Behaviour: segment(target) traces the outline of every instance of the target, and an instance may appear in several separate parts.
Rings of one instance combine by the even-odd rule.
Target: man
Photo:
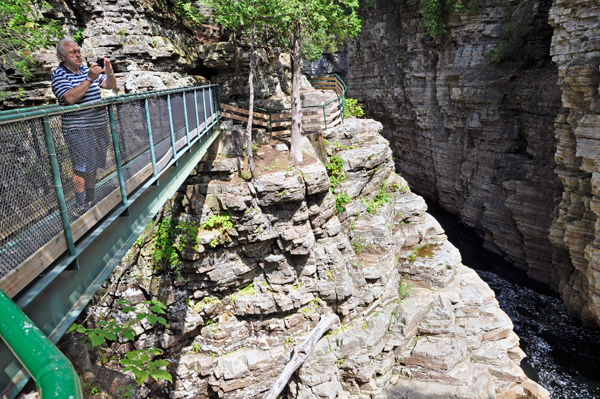
[[[64,137],[71,157],[73,172],[73,180],[76,202],[75,216],[79,216],[96,203],[95,194],[96,173],[97,169],[106,167],[106,158],[107,148],[110,143],[105,106],[63,114],[62,124]],[[95,61],[88,67],[82,65],[82,57],[78,44],[71,39],[62,39],[57,46],[57,54],[60,64],[53,72],[51,81],[53,91],[61,105],[83,104],[102,99],[100,89],[115,89],[117,82],[110,61],[102,56],[105,65],[101,68]]]

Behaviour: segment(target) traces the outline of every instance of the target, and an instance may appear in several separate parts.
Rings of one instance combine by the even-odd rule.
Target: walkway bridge
[[[164,203],[173,195],[200,160],[219,133],[217,124],[221,116],[218,85],[166,90],[114,97],[92,103],[65,107],[53,105],[0,112],[0,271],[0,334],[8,343],[15,327],[10,298],[53,343],[57,342]],[[77,204],[72,161],[73,148],[69,148],[65,135],[79,118],[77,125],[93,130],[92,134],[102,136],[99,146],[106,156],[106,166],[97,172],[95,186],[95,205],[86,210]],[[34,340],[26,337],[21,343],[11,343],[11,349],[0,340],[0,393],[4,399],[14,397],[30,377],[12,352],[17,353]],[[99,126],[90,125],[90,115],[101,115]]]
[[[71,377],[78,386],[78,376],[68,377],[52,368],[61,354],[44,356],[46,352],[58,351],[46,342],[47,338],[56,343],[80,313],[127,251],[163,205],[180,187],[220,133],[217,123],[222,116],[244,122],[248,113],[247,104],[232,102],[221,105],[217,85],[212,85],[119,96],[84,105],[64,107],[53,105],[0,112],[0,310],[0,335],[10,346],[0,340],[0,393],[3,399],[13,399],[29,378],[29,374],[14,354],[23,362],[40,387],[43,373],[54,381],[45,390],[55,397]],[[102,151],[106,156],[106,164],[95,176],[95,205],[83,211],[77,201],[74,179],[73,142],[65,138],[74,125],[78,131],[87,129],[96,136],[102,136]],[[334,91],[330,96],[306,98],[303,108],[303,132],[318,132],[343,122],[346,87],[338,76],[312,77],[311,82],[316,89]],[[273,135],[290,134],[291,116],[289,109],[255,107],[255,124],[269,129]],[[91,117],[101,116],[99,125],[90,124]],[[35,356],[31,356],[32,346],[40,343]]]

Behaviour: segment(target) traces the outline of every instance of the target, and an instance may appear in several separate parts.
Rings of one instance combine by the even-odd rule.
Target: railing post
[[[43,116],[43,127],[51,169],[55,191],[57,199],[66,242],[69,255],[73,257],[76,256],[76,252],[68,215],[67,208],[61,181],[60,172],[56,155],[55,147],[53,141],[49,118],[48,116]]]
[[[220,105],[220,89],[218,85],[215,85],[216,94],[215,97],[215,101],[216,107],[218,111],[218,116],[221,117],[222,115],[222,113]]]
[[[168,114],[171,140],[173,159],[177,160],[177,154],[175,136],[173,122],[172,114],[171,101],[171,97],[169,93],[167,96]],[[176,164],[177,166],[177,162],[176,160]]]
[[[196,136],[199,137],[200,137],[200,132],[199,117],[198,113],[197,94],[197,89],[194,89],[194,105],[196,121]]]
[[[109,105],[108,108],[109,118],[113,145],[115,156],[115,160],[120,189],[121,193],[123,206],[126,208],[128,207],[128,202],[126,190],[125,182],[122,169],[122,164],[120,154],[119,146],[115,121],[112,105]]]
[[[156,163],[153,141],[151,125],[149,107],[148,102],[148,98],[145,98],[145,109],[147,129],[148,131],[149,146],[153,171],[153,175],[156,179],[158,177],[158,173]],[[157,183],[158,185],[158,180]]]
[[[327,130],[327,117],[325,107],[325,105],[323,105],[322,108],[323,108],[324,122],[325,130]]]
[[[272,128],[273,130],[272,123],[272,110],[269,110],[269,121],[270,135],[272,136],[273,131]]]
[[[205,133],[208,129],[207,114],[206,104],[205,93],[205,89],[203,86],[202,91],[202,99],[204,114],[204,125],[205,123],[204,129]]]
[[[185,130],[187,142],[188,150],[192,150],[189,148],[190,146],[189,128],[187,111],[186,100],[186,93],[185,90],[182,94],[183,108],[184,114]]]
[[[211,91],[211,87],[213,86],[209,86],[209,97],[210,107],[211,121],[211,125],[214,124],[214,120],[213,103],[213,97]]]
[[[344,123],[345,115],[345,93],[343,93],[341,103],[341,111],[342,123]]]

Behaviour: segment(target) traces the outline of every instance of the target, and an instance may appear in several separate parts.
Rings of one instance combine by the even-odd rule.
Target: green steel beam
[[[2,317],[0,321],[0,335],[14,354],[25,367],[35,380],[42,399],[84,399],[78,375],[70,362],[42,332],[8,297],[4,292],[0,289],[0,313]]]
[[[129,214],[125,213],[125,207],[119,206],[109,213],[95,228],[75,244],[80,270],[70,270],[65,267],[70,257],[66,254],[55,262],[40,276],[12,300],[51,341],[56,343],[81,312],[127,251],[167,200],[172,197],[205,154],[208,148],[220,134],[217,124],[220,119],[216,119],[208,128],[209,133],[195,139],[191,145],[192,152],[183,151],[176,166],[174,158],[156,177],[151,177],[129,197]],[[0,343],[0,395],[4,399],[13,399],[28,380],[29,375],[4,343]],[[159,185],[155,184],[159,177],[163,183]]]

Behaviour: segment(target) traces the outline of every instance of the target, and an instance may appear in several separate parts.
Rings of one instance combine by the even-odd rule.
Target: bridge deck
[[[34,322],[54,343],[59,339],[151,219],[184,181],[219,133],[216,124],[221,117],[217,85],[155,92],[106,99],[90,107],[42,107],[0,113],[0,140],[3,150],[0,163],[0,287]],[[80,215],[76,199],[76,189],[73,177],[74,149],[67,138],[71,120],[81,119],[82,125],[103,136],[101,147],[107,163],[98,171],[95,183],[95,205]],[[27,373],[5,345],[0,341],[0,392],[3,397],[13,398],[27,380]],[[90,109],[103,115],[102,123],[91,126],[86,119],[90,114]]]

